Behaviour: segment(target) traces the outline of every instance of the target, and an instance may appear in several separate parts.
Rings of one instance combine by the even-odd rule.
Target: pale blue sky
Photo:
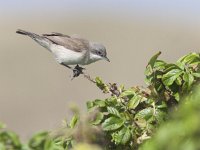
[[[97,1],[91,0],[0,0],[0,12],[7,13],[11,13],[16,12],[26,14],[37,12],[54,12],[52,13],[68,12],[95,13],[122,13],[126,14],[127,13],[132,14],[137,13],[141,15],[149,15],[164,16],[162,17],[169,16],[180,16],[188,18],[192,17],[193,18],[199,18],[200,10],[200,1],[198,0],[141,0],[101,0]]]

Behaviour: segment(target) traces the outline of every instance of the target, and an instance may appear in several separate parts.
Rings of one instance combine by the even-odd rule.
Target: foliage
[[[98,99],[87,103],[88,109],[90,112],[97,108],[99,112],[98,112],[97,116],[93,121],[93,125],[97,126],[97,125],[101,126],[102,130],[106,133],[107,139],[111,139],[111,143],[108,143],[107,148],[114,149],[137,149],[140,144],[147,139],[149,139],[155,131],[164,121],[168,120],[168,115],[170,111],[174,110],[182,97],[191,93],[193,86],[198,83],[200,75],[199,69],[200,69],[199,62],[200,64],[200,55],[196,53],[191,53],[181,58],[174,64],[165,62],[161,60],[158,60],[158,58],[161,53],[159,52],[151,58],[146,68],[145,72],[146,78],[145,80],[148,86],[147,88],[138,87],[134,87],[126,89],[122,86],[119,87],[115,84],[107,84],[103,83],[101,79],[97,78],[96,79],[97,86],[105,93],[110,93],[112,96],[104,100],[100,100]]]
[[[200,148],[200,142],[199,144],[200,138],[200,129],[199,131],[200,121],[199,117],[200,111],[200,87],[199,85],[193,95],[187,97],[184,102],[185,103],[182,103],[177,112],[172,114],[172,116],[171,120],[161,126],[151,140],[148,141],[144,143],[144,145],[139,149],[142,150],[193,150],[199,150]]]
[[[98,76],[95,80],[96,85],[104,94],[111,94],[105,99],[98,99],[87,102],[88,116],[79,115],[78,111],[74,111],[74,115],[69,123],[65,123],[65,127],[52,132],[44,132],[36,134],[29,140],[28,144],[21,143],[18,137],[15,133],[1,129],[0,134],[0,149],[4,150],[64,150],[73,149],[77,150],[81,149],[103,149],[110,150],[114,149],[125,150],[141,148],[141,144],[145,143],[142,149],[146,149],[150,145],[154,149],[164,149],[163,147],[165,143],[165,136],[159,147],[155,147],[155,143],[160,140],[162,140],[162,134],[166,135],[166,141],[170,139],[169,136],[173,134],[176,130],[180,131],[187,130],[186,135],[192,134],[197,130],[196,126],[190,130],[186,128],[190,121],[189,113],[187,114],[181,109],[177,116],[170,122],[171,119],[169,114],[177,111],[178,105],[182,100],[185,95],[192,97],[193,87],[199,83],[200,73],[200,53],[191,53],[181,58],[175,63],[169,63],[158,59],[161,52],[157,52],[150,60],[146,68],[145,73],[146,76],[145,81],[148,85],[146,88],[137,86],[126,89],[123,85],[119,86],[114,83],[105,84]],[[150,139],[161,125],[164,125],[163,129],[152,140]],[[186,139],[183,135],[183,140],[180,137],[179,144]],[[0,128],[4,128],[4,125],[0,123]],[[179,138],[179,133],[174,136]],[[194,142],[192,138],[191,137],[190,143]],[[188,106],[189,111],[193,112],[189,107]],[[195,121],[197,116],[193,116]],[[183,122],[185,126],[180,126]],[[199,125],[198,122],[192,122]]]

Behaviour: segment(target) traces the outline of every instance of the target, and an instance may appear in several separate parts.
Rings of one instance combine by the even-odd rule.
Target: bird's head
[[[94,42],[92,42],[90,43],[91,51],[91,56],[90,56],[92,60],[96,61],[99,60],[105,60],[109,62],[111,61],[107,58],[107,54],[105,46],[102,44]]]

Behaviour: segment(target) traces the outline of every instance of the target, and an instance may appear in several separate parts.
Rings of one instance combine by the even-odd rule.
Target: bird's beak
[[[109,62],[111,61],[106,57],[104,57],[105,60]]]

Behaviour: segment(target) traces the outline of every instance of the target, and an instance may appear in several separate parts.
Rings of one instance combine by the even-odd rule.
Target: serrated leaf
[[[183,73],[183,71],[179,69],[174,69],[170,71],[163,75],[162,80],[163,84],[167,86],[168,86],[172,85],[177,78]]]
[[[69,127],[73,129],[76,125],[78,121],[79,118],[78,115],[75,114],[72,118],[69,124]]]
[[[141,99],[142,99],[141,96],[137,95],[134,96],[129,100],[128,105],[129,109],[135,109],[138,105],[139,104]]]
[[[107,107],[107,109],[108,113],[109,113],[118,117],[121,117],[119,112],[116,108],[112,107]]]
[[[119,128],[124,124],[124,120],[118,117],[111,117],[107,119],[102,123],[102,127],[104,131],[110,131],[115,130]]]
[[[93,126],[94,125],[96,125],[100,124],[104,117],[104,114],[100,112],[98,112],[94,121],[92,121]]]
[[[131,136],[132,135],[130,130],[126,127],[124,127],[119,133],[120,136],[121,134],[121,143],[124,145],[130,140]]]
[[[130,129],[126,128],[128,127],[124,127],[118,132],[113,134],[112,136],[113,142],[114,140],[117,145],[119,144],[121,144],[125,145],[130,139],[132,134],[131,133]]]

